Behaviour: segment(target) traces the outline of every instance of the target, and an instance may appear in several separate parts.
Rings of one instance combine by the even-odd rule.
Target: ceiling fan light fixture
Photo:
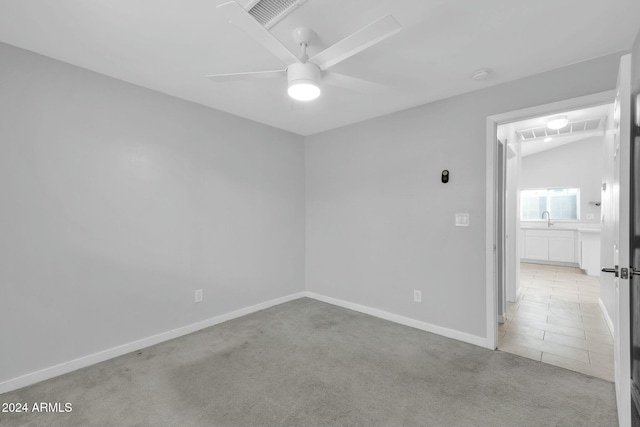
[[[312,81],[297,81],[292,84],[289,84],[288,91],[289,96],[294,99],[300,101],[310,101],[318,98],[321,92],[320,88]]]
[[[296,63],[290,65],[287,70],[288,82],[288,93],[291,98],[300,101],[310,101],[319,97],[321,93],[319,85],[320,77],[320,70],[318,66],[312,63]]]
[[[569,122],[568,118],[566,115],[551,117],[547,123],[547,127],[550,129],[557,130],[565,127]]]
[[[402,27],[393,16],[388,14],[366,25],[355,32],[310,57],[307,53],[307,48],[314,35],[311,29],[304,27],[293,30],[293,38],[300,47],[301,55],[296,55],[269,31],[269,27],[307,0],[245,0],[242,5],[236,0],[223,0],[216,8],[229,22],[243,31],[288,66],[285,70],[256,71],[208,75],[207,78],[214,82],[254,79],[278,78],[286,73],[288,81],[288,93],[291,98],[302,101],[310,101],[316,99],[322,92],[320,84],[322,76],[326,78],[325,83],[367,93],[372,90],[378,90],[381,85],[333,72],[322,75],[329,68],[361,52],[398,33]]]

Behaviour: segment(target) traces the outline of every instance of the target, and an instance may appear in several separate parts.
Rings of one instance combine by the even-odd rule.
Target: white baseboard
[[[613,339],[614,335],[614,326],[611,318],[602,300],[599,297],[599,305],[603,313],[606,322],[612,337]]]
[[[516,302],[521,298],[523,290],[522,286],[519,286],[516,292],[516,300],[511,302]]]
[[[155,335],[62,363],[15,378],[0,382],[0,394],[8,392],[98,363],[144,348],[186,335],[211,326],[303,297],[308,297],[320,301],[404,325],[482,347],[493,349],[488,343],[486,338],[481,337],[454,330],[380,310],[307,291],[303,291],[261,303]],[[606,319],[610,322],[607,314]]]
[[[579,268],[579,264],[575,262],[550,261],[546,260],[529,259],[521,258],[520,261],[521,262],[533,264],[539,264],[556,266],[575,267]]]
[[[147,347],[167,341],[230,320],[306,296],[306,292],[300,292],[278,298],[228,313],[145,338],[62,363],[12,379],[0,383],[0,394],[14,390],[98,363]]]
[[[487,342],[487,338],[477,336],[439,326],[391,313],[361,305],[307,291],[306,296],[313,299],[366,314],[404,325],[450,338],[494,350],[491,345]]]

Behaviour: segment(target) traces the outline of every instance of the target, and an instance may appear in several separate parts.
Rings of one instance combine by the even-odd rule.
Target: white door
[[[603,240],[603,261],[614,265],[604,265],[612,275],[615,268],[618,273],[614,276],[603,277],[603,286],[614,286],[614,313],[611,312],[614,330],[614,355],[616,398],[620,426],[631,426],[630,371],[630,312],[629,279],[622,276],[623,269],[629,270],[630,262],[630,209],[631,117],[631,84],[630,55],[621,58],[610,138],[606,141],[611,145],[607,160],[612,170],[612,175],[603,192],[603,232],[608,234]]]

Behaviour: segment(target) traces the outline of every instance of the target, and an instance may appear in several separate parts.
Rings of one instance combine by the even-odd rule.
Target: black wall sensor
[[[443,170],[442,173],[441,179],[442,183],[447,183],[449,180],[449,171],[447,170]]]

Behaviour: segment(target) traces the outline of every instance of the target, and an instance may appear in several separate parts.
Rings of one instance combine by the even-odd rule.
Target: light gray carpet
[[[617,425],[614,390],[612,383],[502,352],[494,352],[305,298],[284,304],[19,390],[0,396],[0,402],[70,402],[74,407],[72,413],[0,414],[1,426],[43,425],[54,426],[359,426],[613,426]]]

